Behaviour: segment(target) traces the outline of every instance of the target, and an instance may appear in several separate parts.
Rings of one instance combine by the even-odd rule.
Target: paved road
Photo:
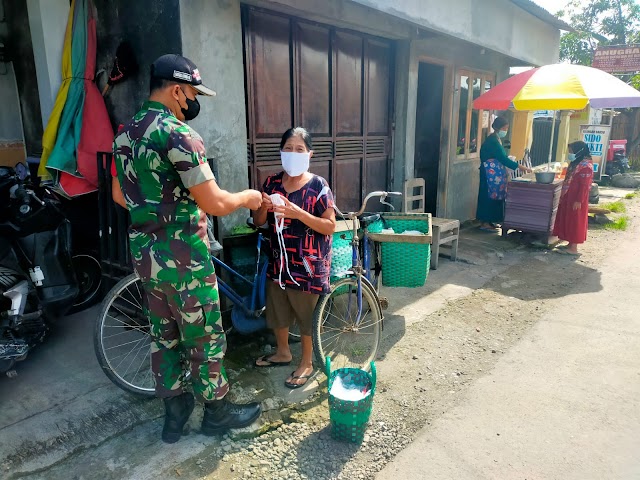
[[[480,380],[469,390],[463,402],[421,432],[417,439],[378,475],[377,479],[502,479],[563,479],[640,479],[640,278],[640,230],[637,226],[631,239],[616,245],[612,255],[598,272],[584,278],[583,283],[604,287],[595,293],[576,294],[556,300],[553,311],[500,360],[493,372]]]

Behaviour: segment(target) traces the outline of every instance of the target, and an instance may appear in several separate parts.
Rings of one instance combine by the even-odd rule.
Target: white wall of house
[[[557,62],[559,55],[559,30],[534,16],[507,0],[351,0],[354,2],[405,20],[430,30],[472,43],[533,65],[540,65]]]
[[[528,64],[540,65],[557,61],[560,31],[506,0],[351,0],[244,0],[248,4],[340,27],[353,29],[396,40],[395,105],[394,145],[391,162],[391,189],[400,190],[405,179],[414,175],[414,153],[418,64],[426,58],[438,58],[447,64],[446,90],[454,91],[454,83],[459,67],[494,73],[498,82],[507,77],[510,66]],[[184,53],[200,66],[204,78],[219,93],[215,99],[204,99],[202,113],[193,125],[204,137],[211,156],[217,160],[219,181],[223,188],[234,190],[246,188],[247,179],[244,74],[239,0],[212,2],[204,0],[181,2],[181,23]],[[442,126],[443,147],[439,189],[443,191],[437,215],[465,220],[474,217],[477,193],[478,159],[459,160],[450,151],[456,143],[457,107],[455,93],[444,106],[448,116]],[[223,231],[242,221],[240,216],[224,219]]]
[[[182,37],[182,53],[198,65],[204,83],[218,93],[214,98],[204,97],[200,98],[201,112],[197,118],[190,123],[202,136],[205,142],[208,157],[214,161],[218,182],[223,189],[234,192],[248,188],[246,117],[242,34],[240,2],[235,0],[212,2],[208,0],[189,0],[189,2],[180,2],[180,18]],[[226,232],[235,225],[244,223],[249,211],[242,211],[220,219],[221,232]]]
[[[29,17],[29,24],[31,33],[40,100],[43,125],[45,128],[53,108],[58,91],[62,81],[62,69],[61,62],[66,28],[70,5],[69,0],[27,0],[27,5]]]

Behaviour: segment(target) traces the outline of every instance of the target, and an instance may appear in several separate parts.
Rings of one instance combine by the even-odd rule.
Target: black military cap
[[[199,71],[196,65],[189,59],[177,54],[166,54],[155,60],[151,67],[151,76],[157,78],[175,81],[179,83],[184,83],[192,85],[200,94],[208,96],[215,96],[216,92],[203,85]]]

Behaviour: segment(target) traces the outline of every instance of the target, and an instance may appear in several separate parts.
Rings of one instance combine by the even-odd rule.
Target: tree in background
[[[560,60],[576,64],[591,66],[594,54],[598,46],[640,44],[640,5],[637,0],[571,0],[564,10],[559,11],[556,15],[574,27],[575,32],[567,32],[562,35],[560,43]],[[616,75],[621,79],[640,90],[640,71],[634,74]],[[640,144],[640,132],[632,138],[628,138],[628,153],[631,154]],[[621,111],[629,120],[638,121],[638,109],[626,109]]]
[[[567,32],[561,36],[560,59],[572,63],[591,66],[593,55],[598,45],[625,45],[635,43],[640,43],[640,4],[633,0],[572,0],[565,9],[555,14],[560,18],[564,19],[575,28],[575,32]]]

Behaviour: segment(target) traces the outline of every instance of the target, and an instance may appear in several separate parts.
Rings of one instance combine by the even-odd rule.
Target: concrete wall
[[[11,63],[0,63],[0,105],[3,105],[0,109],[0,143],[24,143],[24,138],[20,115],[20,106],[15,74]],[[0,36],[2,29],[0,26]]]
[[[68,15],[69,11],[69,0],[27,0],[30,30],[34,56],[43,126],[46,125],[53,108],[58,91],[62,81],[62,70],[61,61]]]
[[[382,14],[372,9],[348,0],[246,0],[241,3],[268,9],[312,21],[316,21],[344,28],[349,28],[373,35],[394,39],[409,39],[415,32],[415,28],[406,22],[393,16]]]
[[[209,158],[213,159],[218,183],[224,189],[235,192],[248,188],[248,175],[246,143],[247,139],[242,36],[240,2],[235,0],[191,0],[180,4],[180,21],[182,33],[182,48],[184,55],[193,60],[198,66],[205,84],[217,92],[217,97],[201,99],[201,114],[190,124],[203,136]],[[220,219],[219,225],[223,234],[237,224],[244,224],[249,212],[244,210]]]
[[[13,166],[17,161],[21,161],[25,159],[24,138],[20,116],[20,107],[15,74],[11,62],[2,62],[0,65],[0,105],[3,105],[0,109],[0,165],[6,165]],[[7,38],[8,29],[6,23],[0,23],[0,37],[3,39]]]
[[[8,36],[10,40],[12,63],[17,85],[25,144],[28,155],[39,156],[42,150],[43,125],[37,75],[33,75],[36,69],[26,0],[14,0],[3,4],[8,26]]]
[[[436,32],[473,43],[530,64],[539,65],[557,62],[559,55],[559,30],[513,4],[508,0],[392,0],[351,0],[354,2],[383,12]],[[530,41],[535,38],[535,42]]]
[[[93,0],[97,10],[97,71],[103,70],[108,74],[112,68],[117,47],[123,41],[129,41],[136,56],[139,67],[138,73],[121,83],[114,85],[104,100],[115,130],[120,123],[128,121],[137,111],[149,95],[149,75],[151,63],[161,55],[169,53],[182,53],[179,0]],[[106,82],[107,76],[102,74],[97,81],[100,90]]]
[[[459,68],[496,73],[498,83],[508,77],[509,66],[514,62],[509,57],[487,50],[482,54],[479,46],[433,34],[431,38],[399,43],[396,70],[396,123],[394,153],[394,188],[402,187],[403,180],[414,177],[415,133],[416,105],[419,61],[439,63],[445,65],[445,76],[443,118],[441,136],[441,162],[439,170],[438,191],[439,195],[437,213],[438,217],[456,218],[464,221],[475,217],[475,212],[479,179],[479,159],[457,159],[453,150],[456,134],[458,93],[454,91],[454,82]]]

